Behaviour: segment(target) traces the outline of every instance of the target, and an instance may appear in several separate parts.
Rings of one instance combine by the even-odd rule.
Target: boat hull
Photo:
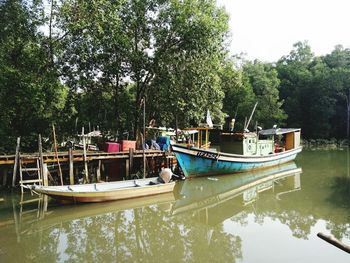
[[[276,153],[265,156],[246,156],[210,151],[192,147],[190,148],[180,145],[173,145],[172,149],[175,154],[180,166],[182,169],[186,177],[190,177],[225,174],[229,174],[254,170],[265,168],[282,164],[294,160],[296,156],[302,149],[302,147],[280,153]]]
[[[75,202],[101,202],[128,199],[159,194],[172,192],[175,186],[175,182],[172,182],[164,184],[149,184],[152,180],[148,179],[136,180],[118,182],[104,183],[80,185],[62,186],[35,186],[31,189],[38,193],[47,195],[55,199],[64,201]]]

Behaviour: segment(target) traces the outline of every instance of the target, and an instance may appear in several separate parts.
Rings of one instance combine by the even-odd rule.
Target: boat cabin
[[[300,146],[300,129],[295,129],[279,128],[277,129],[272,129],[262,130],[257,133],[253,132],[243,133],[222,133],[220,136],[220,151],[223,152],[237,154],[247,156],[264,156],[278,152],[290,150],[296,148]]]

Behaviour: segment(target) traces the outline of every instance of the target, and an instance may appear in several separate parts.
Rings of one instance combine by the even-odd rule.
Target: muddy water
[[[249,262],[350,262],[350,255],[330,245],[316,236],[318,232],[330,233],[350,246],[350,171],[347,151],[303,151],[293,163],[253,173],[198,178],[177,183],[174,193],[132,200],[95,204],[73,205],[60,205],[51,200],[40,199],[20,206],[21,196],[16,193],[0,192],[0,229],[0,262]],[[23,200],[38,198],[29,194],[24,195]]]

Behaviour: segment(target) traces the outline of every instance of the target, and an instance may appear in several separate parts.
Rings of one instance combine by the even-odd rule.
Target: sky
[[[319,56],[331,53],[335,46],[340,44],[345,48],[350,48],[350,0],[217,0],[219,6],[224,6],[227,12],[230,16],[230,22],[231,44],[230,49],[232,54],[246,53],[246,58],[250,60],[258,59],[265,62],[274,62],[283,56],[289,54],[293,47],[293,44],[299,41],[308,41],[315,55]]]

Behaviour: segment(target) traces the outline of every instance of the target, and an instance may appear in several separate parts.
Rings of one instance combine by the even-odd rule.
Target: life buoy
[[[250,152],[252,147],[250,146],[252,145],[248,145],[248,149]]]

